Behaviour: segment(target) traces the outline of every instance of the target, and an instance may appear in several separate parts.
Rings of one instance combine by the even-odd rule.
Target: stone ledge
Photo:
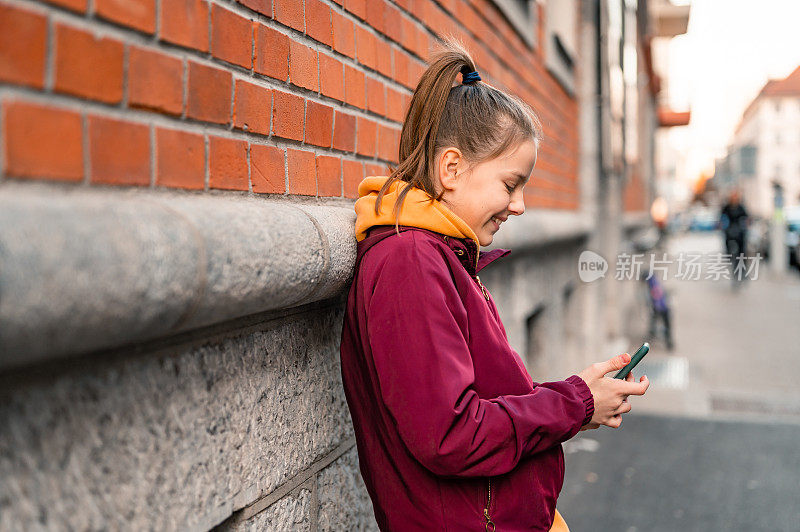
[[[351,207],[320,205],[242,195],[79,187],[7,182],[0,185],[0,370],[145,341],[265,311],[297,306],[329,298],[341,292],[350,281],[357,243],[352,235],[356,215]]]

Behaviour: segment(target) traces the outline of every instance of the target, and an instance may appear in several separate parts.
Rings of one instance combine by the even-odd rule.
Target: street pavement
[[[638,369],[649,376],[652,385],[645,396],[632,398],[633,412],[626,415],[622,428],[583,432],[565,445],[567,474],[558,506],[573,532],[594,531],[800,531],[800,313],[800,274],[774,275],[762,261],[757,279],[747,281],[735,291],[730,280],[681,280],[670,270],[665,285],[671,301],[676,348],[670,353],[659,339],[651,341],[653,349]],[[666,249],[673,262],[680,254],[701,253],[706,255],[721,251],[721,237],[716,233],[681,235],[670,240]],[[624,339],[632,346],[639,337]]]

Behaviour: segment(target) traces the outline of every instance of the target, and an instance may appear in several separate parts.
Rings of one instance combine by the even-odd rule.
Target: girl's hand
[[[616,379],[604,376],[609,372],[621,370],[630,360],[630,355],[626,353],[605,361],[593,364],[578,374],[585,382],[593,395],[595,410],[591,420],[581,430],[593,429],[603,425],[618,429],[622,422],[622,414],[631,411],[631,406],[627,399],[629,395],[643,395],[649,386],[649,381],[646,376],[642,376],[638,382],[634,382],[632,374],[629,374],[625,380]]]

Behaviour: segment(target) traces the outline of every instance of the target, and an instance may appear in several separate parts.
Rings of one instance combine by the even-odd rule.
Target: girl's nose
[[[521,215],[525,212],[524,197],[523,191],[521,187],[516,193],[512,195],[510,203],[508,207],[510,214],[515,215]]]

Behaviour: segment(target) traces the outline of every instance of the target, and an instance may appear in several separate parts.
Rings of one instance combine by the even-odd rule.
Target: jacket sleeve
[[[531,393],[523,395],[503,395],[489,400],[479,398],[474,388],[474,372],[471,355],[465,336],[467,314],[444,258],[436,247],[410,233],[405,242],[397,245],[378,268],[375,288],[367,304],[367,328],[381,395],[407,448],[416,459],[434,474],[454,477],[493,476],[509,472],[524,458],[547,449],[574,436],[593,414],[594,404],[591,393],[582,379],[574,375],[563,381],[538,384]]]

